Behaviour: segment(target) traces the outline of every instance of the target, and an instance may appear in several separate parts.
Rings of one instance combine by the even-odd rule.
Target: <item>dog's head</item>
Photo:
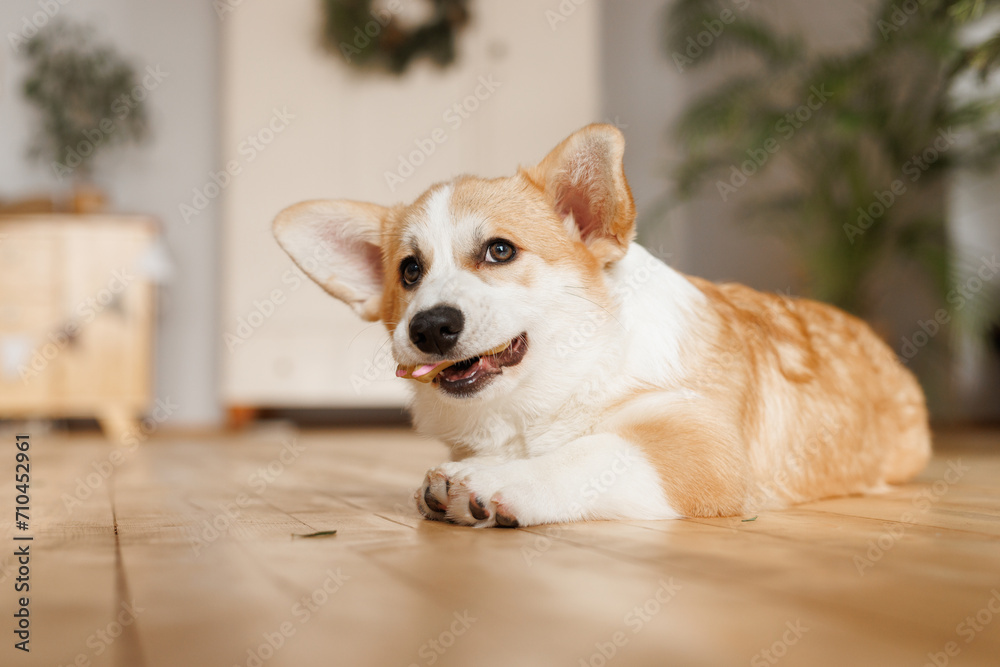
[[[349,201],[308,201],[285,209],[273,222],[277,241],[312,279],[367,320],[382,320],[392,336],[393,353],[407,377],[435,376],[425,388],[447,398],[494,397],[511,391],[524,376],[557,373],[560,367],[581,361],[566,354],[567,338],[610,307],[603,271],[624,256],[634,235],[635,208],[623,171],[624,137],[610,125],[591,125],[569,136],[534,168],[522,169],[514,177],[485,180],[466,176],[431,188],[409,206],[386,207]]]

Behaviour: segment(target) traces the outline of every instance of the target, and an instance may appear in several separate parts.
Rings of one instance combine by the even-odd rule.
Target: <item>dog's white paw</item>
[[[461,462],[449,462],[428,471],[423,484],[415,495],[416,504],[422,515],[429,519],[479,527],[516,527],[520,525],[516,510],[506,498],[500,478],[487,467],[470,460]]]
[[[680,515],[667,502],[659,474],[631,445],[617,436],[606,434],[596,434],[578,440],[548,454],[535,457],[507,460],[491,457],[472,457],[462,461],[445,463],[429,471],[415,499],[420,512],[429,519],[479,527],[521,527],[594,519],[657,519],[676,518]]]

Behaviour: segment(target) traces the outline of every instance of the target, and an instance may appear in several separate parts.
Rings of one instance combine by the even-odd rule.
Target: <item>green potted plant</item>
[[[148,91],[141,83],[134,67],[112,47],[98,42],[91,28],[63,20],[52,22],[26,43],[25,50],[28,68],[23,87],[24,98],[37,110],[38,125],[30,150],[30,156],[48,164],[54,176],[61,181],[71,178],[73,191],[71,208],[77,212],[92,212],[103,207],[104,195],[93,185],[93,173],[97,156],[106,152],[113,146],[140,142],[147,136],[148,128],[145,100]]]
[[[802,36],[777,29],[757,14],[729,0],[675,0],[666,15],[665,55],[684,71],[701,68],[721,54],[730,55],[731,74],[686,107],[672,131],[684,153],[674,173],[677,200],[715,196],[736,205],[744,220],[782,235],[790,243],[811,296],[839,306],[871,321],[898,348],[903,333],[882,319],[878,306],[896,298],[884,288],[887,266],[915,271],[936,288],[938,302],[945,304],[956,285],[960,265],[968,260],[950,241],[946,210],[948,178],[956,167],[993,165],[1000,154],[1000,95],[984,81],[1000,61],[1000,34],[993,30],[974,38],[968,29],[1000,4],[997,0],[880,0],[873,12],[870,37],[860,46],[842,53],[811,51]],[[977,308],[978,321],[971,322],[972,308],[963,313],[966,325],[986,332],[991,308]],[[979,303],[991,302],[984,290]]]
[[[902,192],[939,193],[948,169],[957,165],[990,164],[1000,155],[1000,98],[984,90],[959,102],[952,93],[958,81],[974,72],[981,80],[996,66],[1000,52],[1000,33],[967,45],[960,36],[963,26],[1000,2],[985,0],[925,0],[913,14],[903,14],[896,1],[882,0],[872,23],[873,36],[863,47],[846,54],[811,54],[800,37],[783,35],[752,14],[730,11],[723,29],[693,58],[686,54],[691,38],[721,17],[732,4],[723,0],[676,0],[668,14],[667,52],[681,67],[702,67],[721,51],[746,53],[760,66],[745,68],[690,104],[673,130],[686,155],[675,173],[680,198],[691,197],[708,185],[723,199],[744,195],[748,217],[773,221],[797,246],[813,295],[864,316],[868,307],[867,285],[887,255],[905,256],[921,264],[939,287],[947,292],[950,260],[942,198],[924,198],[922,206],[895,206]],[[795,169],[795,182],[783,188],[743,188],[744,182],[782,163]]]

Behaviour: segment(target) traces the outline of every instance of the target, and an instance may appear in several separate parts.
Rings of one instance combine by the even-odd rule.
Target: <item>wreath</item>
[[[351,66],[367,69],[382,69],[401,75],[415,58],[427,56],[441,68],[451,64],[456,58],[456,35],[470,22],[469,0],[429,0],[433,6],[430,18],[422,24],[404,27],[398,15],[404,0],[391,0],[375,3],[371,0],[322,0],[324,9],[323,43],[330,50],[340,53]]]

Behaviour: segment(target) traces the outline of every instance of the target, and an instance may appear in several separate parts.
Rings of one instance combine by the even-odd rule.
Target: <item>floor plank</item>
[[[774,665],[913,664],[996,665],[1000,650],[1000,565],[1000,432],[980,431],[942,434],[935,459],[917,481],[877,496],[833,499],[751,517],[665,522],[607,522],[483,531],[423,521],[411,507],[411,493],[426,468],[444,458],[444,447],[397,428],[298,432],[280,425],[233,436],[159,437],[118,455],[99,438],[38,433],[33,439],[32,653],[0,648],[0,665],[111,665],[115,667],[366,665]],[[10,549],[0,559],[0,613],[10,620],[15,608]],[[0,507],[13,507],[13,484],[0,485]],[[5,457],[0,475],[11,480],[13,457]],[[11,545],[14,528],[5,522],[0,537]],[[296,536],[330,529],[336,536],[305,538]]]

